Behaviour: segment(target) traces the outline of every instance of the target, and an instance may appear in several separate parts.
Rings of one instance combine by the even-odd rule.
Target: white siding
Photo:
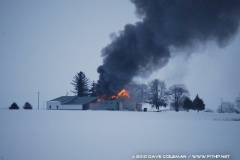
[[[47,109],[49,110],[53,109],[54,110],[59,109],[60,105],[61,107],[61,102],[59,101],[49,101],[51,102],[47,102]]]
[[[73,110],[82,110],[82,105],[61,105],[60,109],[64,109]]]
[[[90,105],[89,109],[93,110],[97,110],[98,108],[98,103],[90,103]]]
[[[61,102],[59,101],[51,101],[47,102],[47,110],[59,110],[57,109],[62,110],[66,110],[64,109],[69,110],[82,110],[82,105],[61,105]]]

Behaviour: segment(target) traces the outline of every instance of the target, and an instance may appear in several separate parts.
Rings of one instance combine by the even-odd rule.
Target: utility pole
[[[223,98],[221,98],[221,113],[223,113],[222,110],[222,106]]]
[[[39,98],[40,92],[38,92],[38,111],[39,109]]]

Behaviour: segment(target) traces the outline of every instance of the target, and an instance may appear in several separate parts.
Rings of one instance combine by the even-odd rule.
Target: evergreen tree
[[[183,108],[185,109],[189,112],[190,109],[195,109],[193,107],[193,103],[189,97],[186,97],[183,104]]]
[[[194,109],[198,111],[198,112],[205,109],[205,105],[202,99],[201,100],[198,96],[198,94],[193,101],[193,105]]]
[[[96,83],[93,81],[91,85],[91,88],[89,90],[89,96],[92,97],[96,97],[97,96],[96,89]]]
[[[18,105],[14,102],[9,108],[10,109],[19,109]]]
[[[74,90],[76,90],[71,92],[75,93],[77,96],[81,97],[85,97],[88,96],[89,90],[89,80],[85,75],[84,73],[80,71],[80,72],[75,75],[73,80],[71,84],[74,86]]]
[[[33,109],[32,105],[28,102],[26,102],[23,107],[23,109]]]

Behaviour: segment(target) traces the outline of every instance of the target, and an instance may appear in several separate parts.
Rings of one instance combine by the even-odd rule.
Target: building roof
[[[54,101],[58,101],[62,102],[71,100],[76,98],[78,96],[63,96],[59,97],[49,101],[47,102]]]
[[[93,102],[93,101],[97,100],[97,97],[76,97],[76,98],[63,104],[64,105],[69,105],[69,104],[73,105],[77,104],[75,105],[79,104],[83,105],[89,103]]]
[[[96,97],[86,97],[70,96],[63,96],[59,97],[49,101],[47,102],[54,101],[60,101],[62,105],[78,105],[78,104],[82,105],[93,102],[94,101],[98,98]]]

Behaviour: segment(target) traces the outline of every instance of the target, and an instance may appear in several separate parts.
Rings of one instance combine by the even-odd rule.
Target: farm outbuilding
[[[55,99],[51,100],[47,102],[47,109],[50,110],[87,110],[95,107],[96,108],[97,97],[87,97],[69,96],[62,96]]]
[[[128,99],[118,98],[110,100],[100,100],[96,97],[88,97],[68,96],[62,96],[55,99],[51,100],[47,102],[47,110],[93,110],[126,110],[133,111],[137,110],[138,111],[142,111],[142,105],[132,101]]]

